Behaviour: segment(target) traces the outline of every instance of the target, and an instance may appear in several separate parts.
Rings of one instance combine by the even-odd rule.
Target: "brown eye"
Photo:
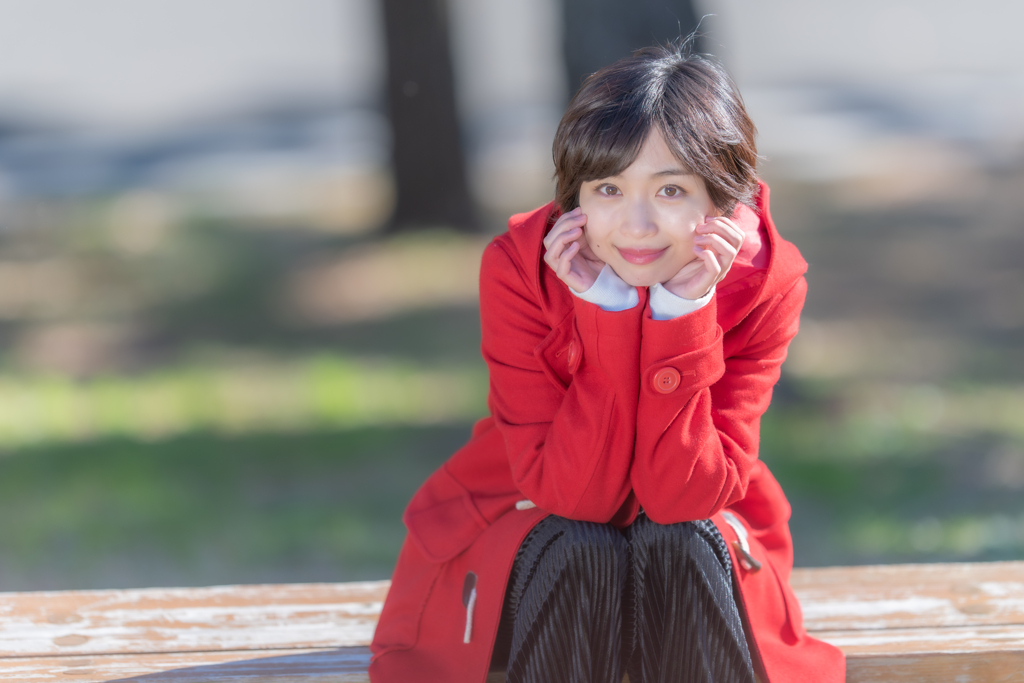
[[[663,189],[665,196],[672,197],[676,196],[678,193],[678,188],[670,186]]]

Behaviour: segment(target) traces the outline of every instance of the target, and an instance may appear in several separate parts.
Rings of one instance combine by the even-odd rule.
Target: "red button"
[[[574,366],[576,362],[578,354],[577,351],[576,346],[574,342],[570,342],[568,349],[567,356],[567,360],[570,370],[575,370]]]
[[[655,390],[661,393],[667,394],[672,392],[680,385],[680,374],[675,368],[667,367],[658,371],[653,378],[653,385]]]

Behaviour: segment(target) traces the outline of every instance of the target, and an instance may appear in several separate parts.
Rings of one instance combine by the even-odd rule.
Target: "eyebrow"
[[[684,167],[674,167],[654,172],[650,177],[659,178],[657,177],[680,176],[696,176],[696,173]],[[621,177],[622,173],[621,173],[603,178],[595,180],[604,180],[615,179]],[[583,181],[587,183],[591,181]]]
[[[663,170],[654,173],[651,177],[674,176],[682,176],[695,175],[692,171],[682,167],[676,167]]]

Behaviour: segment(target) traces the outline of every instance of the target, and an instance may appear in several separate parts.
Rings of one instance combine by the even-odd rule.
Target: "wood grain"
[[[368,683],[367,669],[370,655],[367,647],[325,650],[279,650],[141,654],[0,659],[0,682],[61,681],[80,683],[107,683],[113,681],[148,683],[187,683],[231,681],[270,683]]]
[[[897,656],[859,657],[848,660],[847,683],[1024,683],[1024,652],[996,652],[980,656],[953,655],[941,653],[911,656]]]
[[[824,631],[814,632],[814,636],[840,647],[849,657],[929,654],[933,653],[956,654],[984,654],[1001,651],[1015,651],[1024,652],[1024,627],[1013,625],[974,627],[895,629],[890,630]]]
[[[93,657],[24,658],[0,660],[0,682],[51,681],[73,681],[77,683],[200,683],[216,683],[232,681],[251,683],[370,683],[366,671],[370,653],[365,647],[341,650],[297,650],[237,651],[206,653],[168,653],[133,655],[104,655]],[[848,663],[847,683],[922,683],[956,681],[962,683],[1024,683],[1024,652],[994,652],[982,657],[969,657],[939,653],[913,656],[884,655],[852,657]],[[504,675],[491,673],[486,683],[504,683]]]
[[[341,583],[158,589],[12,593],[0,593],[0,657],[116,653],[138,653],[368,646],[390,582]]]
[[[389,582],[247,586],[200,588],[22,593],[0,593],[0,683],[19,681],[77,681],[83,683],[119,681],[171,682],[368,683],[369,644]],[[793,572],[792,584],[801,600],[808,630],[847,652],[849,683],[957,681],[963,683],[1001,682],[1024,683],[1024,562],[798,569]],[[502,683],[504,677],[495,673],[487,683]]]
[[[1024,562],[979,563],[838,567],[794,570],[791,583],[801,602],[808,631],[826,631],[1024,624]]]

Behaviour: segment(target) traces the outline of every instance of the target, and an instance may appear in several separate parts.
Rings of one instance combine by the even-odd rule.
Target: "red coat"
[[[608,312],[573,296],[542,261],[542,240],[557,214],[552,204],[511,218],[508,230],[484,250],[480,282],[483,354],[490,368],[490,416],[476,423],[470,440],[422,485],[403,517],[408,531],[374,638],[370,675],[373,683],[481,683],[485,680],[511,565],[522,538],[547,514],[624,526],[632,522],[641,506],[653,521],[665,524],[711,517],[730,546],[741,598],[761,661],[771,682],[842,683],[846,664],[840,650],[808,636],[788,581],[792,560],[788,502],[770,471],[758,458],[759,425],[797,326],[806,291],[806,264],[795,247],[779,236],[768,214],[768,189],[761,185],[760,216],[742,206],[734,217],[749,235],[740,254],[708,306],[671,321],[653,321],[645,289],[640,289],[640,304],[628,311]],[[739,564],[732,543],[738,536],[720,513],[730,510],[748,529],[750,552],[763,566],[755,572]],[[463,588],[468,571],[477,574],[477,594],[469,643],[463,642],[467,627]],[[536,503],[535,509],[515,509],[524,498]]]

